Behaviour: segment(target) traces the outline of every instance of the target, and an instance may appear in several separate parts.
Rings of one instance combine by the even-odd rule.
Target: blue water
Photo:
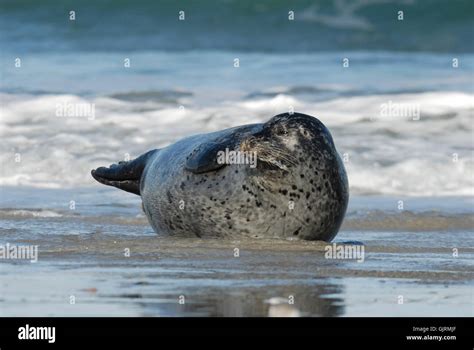
[[[271,97],[283,92],[316,100],[325,100],[336,97],[381,94],[417,93],[428,91],[456,91],[473,92],[474,55],[470,54],[455,54],[405,53],[360,51],[313,53],[270,53],[206,51],[170,52],[159,51],[109,52],[66,52],[58,51],[29,53],[20,55],[7,46],[2,57],[3,80],[1,86],[3,91],[17,93],[72,93],[82,95],[105,95],[120,92],[166,90],[177,90],[197,95],[197,103],[210,100],[219,101],[224,97]],[[21,68],[14,67],[17,56],[21,59]],[[343,68],[343,58],[349,58],[349,67]],[[454,57],[460,63],[456,69],[451,66]],[[123,67],[126,58],[130,59],[130,68]],[[235,58],[239,59],[239,68],[234,67]]]
[[[360,1],[325,0],[269,1],[236,0],[180,1],[165,0],[155,1],[98,0],[94,1],[50,0],[35,1],[2,0],[0,4],[0,47],[10,46],[23,55],[31,51],[110,51],[215,49],[232,51],[273,52],[317,52],[331,50],[369,50],[455,52],[473,52],[474,17],[473,2],[469,0]],[[75,11],[75,21],[69,21],[69,11]],[[179,21],[179,11],[184,11],[185,20]],[[289,11],[294,11],[294,20],[289,20]],[[403,21],[399,20],[399,11],[403,11]]]

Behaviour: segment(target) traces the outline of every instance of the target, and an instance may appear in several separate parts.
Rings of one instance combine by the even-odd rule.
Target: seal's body
[[[343,164],[337,153],[330,132],[317,118],[295,113],[277,115],[266,123],[241,126],[217,132],[188,137],[162,149],[151,151],[130,162],[121,162],[108,168],[102,167],[92,171],[92,175],[99,182],[141,195],[145,213],[156,232],[188,236],[211,237],[228,237],[241,235],[258,238],[294,238],[329,241],[334,238],[342,222],[348,202],[348,182]]]

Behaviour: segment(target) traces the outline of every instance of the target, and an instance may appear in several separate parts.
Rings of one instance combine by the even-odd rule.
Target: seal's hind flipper
[[[152,150],[131,161],[126,162],[122,161],[117,164],[113,164],[109,167],[100,167],[90,172],[93,178],[104,185],[113,186],[128,192],[140,195],[140,182],[143,171],[150,156],[159,150]]]

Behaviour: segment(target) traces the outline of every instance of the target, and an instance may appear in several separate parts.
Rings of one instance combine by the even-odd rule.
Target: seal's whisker
[[[291,165],[296,166],[297,164],[295,157],[290,154],[287,152],[279,148],[265,148],[262,153],[257,151],[257,154],[261,156],[262,157],[268,158],[272,157],[276,160],[284,161],[285,162]]]

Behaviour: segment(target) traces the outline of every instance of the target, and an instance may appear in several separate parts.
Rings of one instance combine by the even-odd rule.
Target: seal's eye
[[[288,134],[288,133],[287,129],[282,127],[283,126],[278,126],[275,131],[276,135],[280,135],[283,136]]]

